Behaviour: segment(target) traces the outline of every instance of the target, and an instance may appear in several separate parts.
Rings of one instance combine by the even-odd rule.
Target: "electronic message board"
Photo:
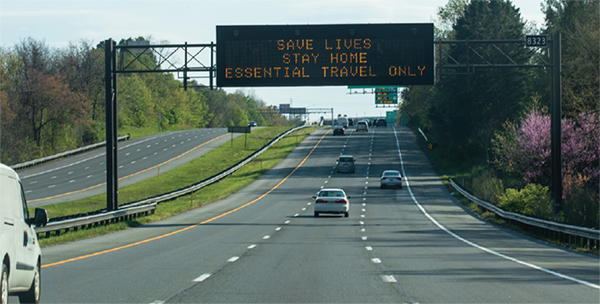
[[[271,86],[306,86],[351,85],[397,86],[406,85],[430,85],[434,83],[434,68],[433,23],[421,24],[359,24],[329,25],[283,25],[217,26],[217,86],[222,87]]]

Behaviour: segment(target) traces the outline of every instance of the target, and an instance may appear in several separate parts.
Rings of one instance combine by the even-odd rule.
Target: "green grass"
[[[318,128],[314,127],[299,130],[287,136],[254,160],[230,176],[217,183],[201,189],[194,194],[193,201],[189,195],[167,202],[158,205],[155,214],[130,221],[101,226],[95,228],[68,232],[58,236],[53,235],[48,238],[42,235],[39,241],[42,247],[93,237],[164,219],[224,198],[240,190],[268,171],[282,160],[307,136]],[[239,136],[233,140],[233,146],[228,142],[201,157],[189,163],[158,176],[124,188],[119,189],[119,205],[125,203],[161,194],[188,186],[220,172],[246,157],[266,144],[272,139],[290,127],[269,127],[254,130],[248,135],[246,148],[244,148],[244,136]],[[81,200],[52,205],[44,207],[48,212],[50,218],[98,210],[106,207],[106,195],[100,195]]]

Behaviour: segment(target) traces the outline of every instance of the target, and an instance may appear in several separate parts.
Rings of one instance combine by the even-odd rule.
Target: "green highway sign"
[[[387,111],[386,114],[386,119],[387,123],[391,124],[395,124],[396,122],[397,112],[396,110],[394,111]]]
[[[398,92],[397,94],[398,88],[396,87],[379,87],[375,88],[375,103],[376,105],[385,104],[398,104]]]

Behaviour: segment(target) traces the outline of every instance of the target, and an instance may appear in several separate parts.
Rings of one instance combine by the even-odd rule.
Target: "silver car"
[[[363,131],[368,132],[368,125],[366,121],[359,121],[356,126],[356,131]]]
[[[315,200],[314,207],[314,216],[317,217],[322,213],[326,213],[343,214],[345,218],[349,216],[349,200],[350,196],[347,196],[343,189],[335,188],[327,188],[319,191],[316,196],[312,196]]]
[[[385,170],[382,175],[381,177],[380,188],[391,187],[402,189],[402,178],[400,172],[396,170]]]
[[[353,156],[351,155],[341,155],[338,160],[337,169],[337,173],[343,172],[354,173],[355,171],[355,160]]]

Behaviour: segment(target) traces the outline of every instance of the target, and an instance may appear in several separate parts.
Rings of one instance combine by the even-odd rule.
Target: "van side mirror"
[[[45,209],[39,208],[37,208],[36,207],[33,221],[33,225],[34,223],[36,227],[44,227],[48,222],[48,217],[47,212]]]

